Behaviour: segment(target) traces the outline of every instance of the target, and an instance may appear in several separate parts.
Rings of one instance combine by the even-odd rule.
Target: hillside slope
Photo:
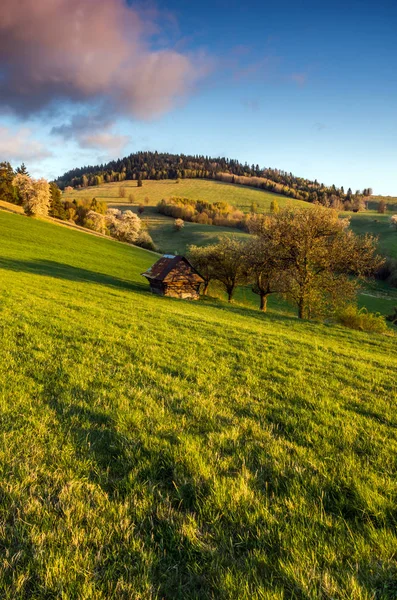
[[[393,599],[397,593],[396,544],[397,338],[348,331],[339,327],[304,322],[274,313],[267,315],[209,300],[192,303],[152,296],[140,273],[154,261],[151,253],[36,220],[0,212],[0,439],[0,540],[3,559],[0,563],[1,598],[144,598]]]
[[[269,212],[271,200],[277,200],[280,207],[292,204],[296,206],[311,206],[306,202],[288,198],[282,195],[245,186],[230,184],[212,180],[192,179],[184,179],[177,183],[173,180],[166,180],[156,181],[144,180],[142,187],[137,187],[137,182],[128,180],[121,183],[110,183],[71,191],[64,194],[65,199],[95,198],[105,201],[110,204],[128,203],[128,195],[132,193],[136,204],[143,203],[145,198],[149,198],[149,205],[156,205],[161,199],[176,196],[187,197],[191,199],[211,202],[224,201],[246,212],[250,210],[251,204],[255,203],[260,211]],[[126,190],[126,198],[119,198],[119,188],[123,186]]]

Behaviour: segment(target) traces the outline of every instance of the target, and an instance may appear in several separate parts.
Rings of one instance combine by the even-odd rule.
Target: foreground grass
[[[20,216],[0,212],[0,440],[0,586],[2,598],[94,598],[143,598],[391,599],[397,596],[396,536],[397,368],[397,339],[305,322],[272,311],[268,316],[213,300],[191,303],[151,296],[139,273],[153,262],[153,255],[134,248]]]

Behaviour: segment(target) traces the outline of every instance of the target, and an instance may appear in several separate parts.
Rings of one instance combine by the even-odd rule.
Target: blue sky
[[[372,187],[375,193],[397,195],[397,37],[394,30],[397,23],[397,3],[356,1],[330,3],[293,0],[281,2],[223,1],[192,3],[180,0],[160,0],[155,4],[131,2],[129,10],[120,6],[121,0],[100,0],[113,37],[104,40],[105,54],[97,39],[103,25],[100,19],[92,26],[98,33],[79,47],[81,56],[89,56],[91,71],[81,71],[78,61],[57,59],[57,43],[62,51],[62,34],[43,43],[39,30],[36,40],[27,40],[29,53],[33,58],[29,65],[20,51],[10,58],[18,32],[10,27],[7,47],[0,49],[1,112],[0,117],[0,160],[10,158],[14,164],[24,159],[33,174],[54,177],[73,167],[100,162],[143,149],[211,155],[223,155],[264,166],[275,167],[330,184],[358,189]],[[89,0],[70,0],[64,9],[69,20]],[[140,16],[141,26],[132,22],[122,32],[123,9]],[[10,75],[20,72],[25,75],[25,89],[21,91]],[[44,81],[43,89],[28,95],[29,85],[36,86],[37,80]],[[110,63],[101,71],[106,55],[125,57]],[[110,20],[107,15],[117,5],[121,19]],[[34,0],[23,0],[27,12],[36,10]],[[134,69],[126,70],[125,46],[130,54],[127,61]],[[57,84],[61,75],[71,86]],[[163,57],[152,69],[154,55]],[[47,17],[52,28],[57,15]],[[118,36],[125,39],[124,47],[118,44]],[[36,78],[31,77],[37,64],[39,72]],[[73,43],[73,27],[68,33]],[[107,68],[108,76],[100,77]]]

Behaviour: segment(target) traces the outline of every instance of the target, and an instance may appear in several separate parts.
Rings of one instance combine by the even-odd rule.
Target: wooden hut
[[[173,255],[167,254],[163,256],[142,275],[148,279],[152,293],[160,295],[186,299],[199,299],[200,287],[204,280],[185,257],[178,255]]]

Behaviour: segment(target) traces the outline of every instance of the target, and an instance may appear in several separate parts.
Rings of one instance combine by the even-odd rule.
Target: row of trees
[[[246,230],[246,220],[250,217],[241,211],[222,201],[211,203],[210,202],[174,196],[168,199],[162,199],[157,205],[157,211],[161,214],[186,221],[211,225],[235,227]]]
[[[294,211],[285,209],[276,214],[255,220],[252,224],[252,237],[247,241],[226,237],[217,244],[204,247],[190,246],[189,258],[205,280],[204,295],[211,280],[219,281],[224,288],[230,302],[237,285],[251,284],[253,292],[260,296],[260,310],[266,311],[268,297],[272,294],[282,294],[297,306],[299,319],[329,314],[355,299],[358,290],[359,278],[374,274],[384,261],[376,252],[376,239],[369,235],[361,237],[355,235],[349,228],[349,220],[339,219],[336,211],[326,211],[319,207],[312,210],[299,209]]]
[[[33,216],[51,216],[61,218],[60,214],[63,214],[63,209],[61,205],[61,192],[55,182],[50,183],[44,179],[35,179],[30,176],[24,163],[14,171],[9,162],[0,162],[0,199],[23,207],[26,214]]]
[[[317,181],[299,177],[281,170],[270,168],[263,168],[223,157],[198,156],[152,152],[137,152],[121,159],[104,164],[84,167],[67,172],[56,181],[62,189],[66,186],[81,187],[93,186],[111,182],[121,182],[125,180],[137,180],[139,186],[146,179],[153,180],[195,178],[216,179],[232,183],[244,184],[279,193],[289,197],[329,206],[338,210],[360,210],[364,200],[372,195],[372,188],[354,192],[349,188],[345,194],[344,187],[327,186]]]
[[[45,179],[35,179],[29,176],[24,164],[14,172],[9,163],[0,163],[0,197],[9,202],[23,206],[25,213],[30,216],[46,217],[51,216],[58,219],[71,222],[102,234],[109,235],[121,241],[131,243],[149,249],[154,249],[154,243],[141,220],[136,214],[129,210],[123,212],[115,209],[108,209],[106,203],[98,201],[95,197],[91,200],[63,200],[61,192],[55,182],[48,183]]]

